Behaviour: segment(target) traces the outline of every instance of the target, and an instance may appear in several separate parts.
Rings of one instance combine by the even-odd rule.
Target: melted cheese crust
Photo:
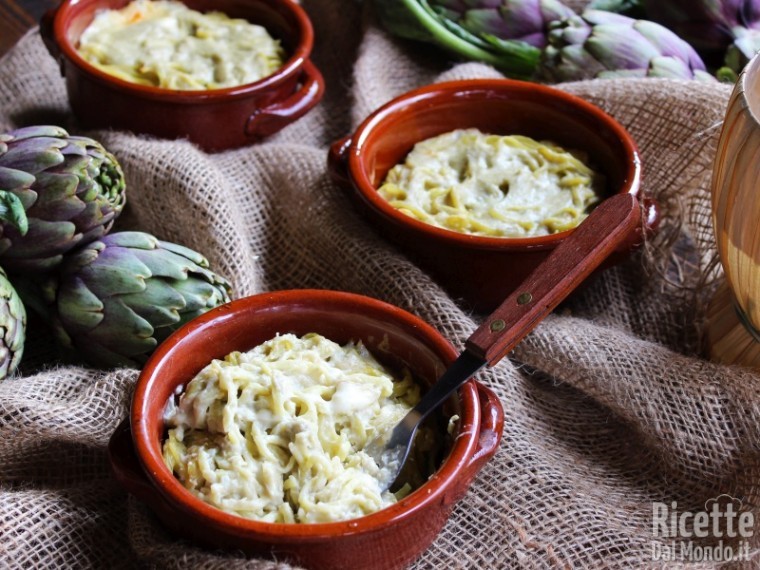
[[[408,215],[429,224],[467,234],[498,237],[523,237],[545,235],[573,228],[584,220],[591,206],[600,200],[595,188],[603,186],[603,177],[592,170],[573,154],[550,142],[539,142],[524,136],[487,135],[475,129],[453,131],[417,143],[404,162],[392,168],[378,191],[391,205]]]
[[[395,503],[396,497],[389,492],[380,493],[378,467],[362,448],[377,435],[394,425],[419,401],[419,389],[407,371],[399,382],[360,344],[341,346],[315,333],[299,337],[285,333],[245,353],[233,352],[222,360],[215,360],[190,381],[177,404],[170,400],[164,417],[169,428],[163,449],[165,463],[185,487],[202,500],[229,513],[266,522],[309,523],[338,521],[360,517]]]
[[[279,43],[270,36],[266,29],[242,19],[232,19],[219,12],[202,13],[189,9],[183,3],[167,0],[136,0],[119,10],[106,10],[98,12],[81,37],[78,51],[87,61],[109,74],[130,82],[178,90],[199,90],[231,87],[253,82],[268,76],[283,65],[284,53]]]

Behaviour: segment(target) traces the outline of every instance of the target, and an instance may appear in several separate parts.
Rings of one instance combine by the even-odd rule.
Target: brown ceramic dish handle
[[[129,419],[128,418],[121,422],[109,440],[108,451],[112,472],[117,482],[131,494],[148,504],[155,504],[162,499],[157,491],[149,482],[143,471],[134,448]]]
[[[40,21],[39,29],[44,44],[51,55],[60,65],[61,61],[61,54],[59,46],[55,40],[54,31],[54,21],[59,9],[59,5],[46,11]],[[62,66],[60,70],[64,70]]]
[[[476,382],[476,386],[481,409],[481,423],[479,427],[479,434],[477,448],[458,478],[456,484],[446,496],[445,504],[454,504],[465,494],[470,484],[475,477],[496,452],[499,446],[503,430],[504,418],[504,412],[497,396],[493,391],[481,384]]]
[[[497,451],[503,430],[504,418],[503,408],[496,394],[490,389],[480,383],[476,383],[481,409],[481,421],[477,448],[466,467],[465,478],[471,479],[475,476]]]
[[[638,239],[633,248],[641,246],[645,238],[651,238],[657,232],[661,218],[660,206],[657,200],[649,193],[643,193],[641,196],[642,218],[642,224],[636,233]]]
[[[324,92],[324,79],[318,69],[308,59],[303,62],[301,86],[295,93],[284,100],[257,110],[249,117],[245,126],[246,135],[254,137],[266,137],[276,132],[304,115],[320,101]]]
[[[334,142],[330,147],[328,155],[328,169],[331,179],[339,185],[348,188],[352,185],[351,184],[348,172],[348,152],[352,142],[352,137],[350,135]]]
[[[618,194],[603,201],[547,258],[484,322],[467,340],[465,344],[467,351],[493,366],[523,338],[571,292],[577,288],[604,260],[620,246],[641,223],[641,208],[636,198],[629,194]]]
[[[642,246],[645,240],[655,235],[659,225],[661,217],[659,204],[655,198],[648,193],[641,193],[640,200],[642,212],[640,225],[630,234],[628,238],[621,243],[611,257],[614,263],[626,258],[637,249]]]

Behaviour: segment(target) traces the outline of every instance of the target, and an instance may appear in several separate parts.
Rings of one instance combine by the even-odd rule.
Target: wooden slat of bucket
[[[729,102],[714,163],[712,186],[713,198],[713,224],[720,256],[728,286],[717,295],[710,308],[708,337],[711,358],[725,362],[734,362],[760,368],[760,344],[746,330],[736,313],[737,307],[755,330],[760,330],[760,120],[760,58],[755,57],[741,75]]]

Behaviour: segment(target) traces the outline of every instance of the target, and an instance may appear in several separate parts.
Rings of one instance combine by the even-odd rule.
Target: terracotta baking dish
[[[378,359],[391,366],[407,365],[418,380],[432,383],[458,355],[452,345],[424,321],[396,307],[371,298],[340,292],[309,290],[296,290],[263,294],[237,300],[209,312],[187,324],[162,344],[143,368],[136,387],[130,417],[113,435],[108,448],[115,478],[132,493],[148,504],[168,528],[178,535],[212,548],[228,548],[294,562],[310,569],[402,569],[428,547],[446,521],[454,504],[463,496],[477,473],[497,450],[503,426],[503,409],[494,393],[474,380],[465,383],[447,411],[459,414],[461,418],[450,452],[439,469],[424,485],[394,505],[368,516],[344,522],[309,524],[276,524],[253,521],[225,513],[197,499],[176,480],[162,460],[161,447],[164,431],[162,416],[165,404],[178,386],[186,383],[206,364],[235,350],[246,350],[280,333],[318,332],[339,343],[361,339]]]
[[[288,55],[286,63],[273,74],[256,82],[236,87],[198,91],[178,91],[134,84],[108,75],[85,61],[76,50],[79,37],[92,20],[97,10],[122,8],[130,0],[64,0],[45,14],[40,25],[41,34],[50,53],[58,62],[65,79],[71,107],[82,126],[89,128],[108,127],[172,139],[186,137],[207,151],[217,151],[250,144],[276,132],[305,114],[319,102],[325,89],[322,75],[309,59],[313,43],[313,30],[308,17],[302,8],[292,0],[182,0],[187,6],[202,11],[216,10],[233,17],[240,17],[265,27],[275,38],[280,39]]]
[[[349,190],[357,205],[375,228],[432,273],[454,296],[476,310],[491,311],[573,230],[546,236],[523,238],[498,238],[468,235],[429,225],[404,214],[392,207],[376,191],[391,168],[402,160],[417,142],[458,128],[477,128],[486,133],[527,135],[539,140],[551,140],[567,148],[587,151],[592,166],[606,176],[606,194],[627,193],[640,197],[645,209],[645,226],[631,234],[631,238],[606,262],[606,266],[621,260],[642,240],[642,233],[655,231],[659,218],[657,203],[640,194],[641,167],[636,145],[626,130],[615,120],[596,106],[557,89],[532,83],[496,79],[492,80],[464,80],[431,85],[403,94],[372,113],[353,134],[333,143],[328,156],[329,173],[339,185]]]

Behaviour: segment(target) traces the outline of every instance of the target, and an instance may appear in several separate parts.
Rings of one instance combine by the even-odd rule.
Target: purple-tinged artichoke
[[[582,14],[550,24],[549,44],[543,53],[539,75],[543,79],[554,82],[569,81],[592,78],[631,77],[665,77],[672,78],[714,80],[695,50],[669,30],[653,22],[633,19],[625,16],[596,10],[588,10]]]
[[[470,0],[428,0],[431,7],[442,17],[458,24],[469,32],[486,40],[491,36],[504,40],[514,40],[523,41],[538,48],[544,48],[547,42],[546,36],[550,22],[573,16],[574,12],[558,0],[489,0],[478,2]]]
[[[744,30],[760,30],[760,0],[643,0],[647,17],[671,29],[706,57],[714,59],[717,64],[731,44],[738,38],[746,35]]]
[[[492,33],[498,26],[492,25],[502,0],[466,0],[462,2],[442,0],[374,0],[374,8],[386,29],[401,37],[432,43],[467,59],[482,61],[498,68],[507,75],[518,78],[530,78],[535,71],[541,52],[539,48],[524,41],[516,40],[512,37],[504,38]],[[524,18],[524,23],[515,25],[520,36],[532,36],[545,24],[539,6],[554,4],[555,0],[527,0],[519,1],[505,0],[504,5],[513,4],[517,7],[509,8],[516,16]],[[518,8],[523,4],[529,7],[523,12]],[[512,23],[500,27],[512,30]],[[467,29],[459,20],[464,20],[471,29]],[[487,25],[487,29],[480,30],[479,25]]]
[[[48,301],[52,302],[52,320],[57,339],[66,348],[73,349],[89,363],[104,367],[125,366],[140,367],[159,343],[183,324],[211,309],[229,301],[230,284],[211,270],[205,257],[188,248],[159,240],[152,235],[140,232],[116,232],[90,243],[65,256],[58,275],[47,287]]]
[[[556,0],[376,0],[375,6],[385,27],[399,36],[435,43],[466,58],[485,62],[493,65],[509,76],[544,81],[564,81],[598,77],[645,76],[706,79],[711,77],[694,49],[667,29],[655,23],[602,11],[588,10],[580,17]],[[620,1],[611,3],[622,9],[635,9],[637,3]]]
[[[22,357],[25,339],[26,323],[26,312],[23,304],[19,296],[2,269],[0,269],[0,332],[1,336],[0,341],[0,381],[16,369]]]
[[[735,81],[739,72],[760,49],[760,0],[642,0],[649,17],[671,28],[700,52],[710,64],[715,66],[726,65],[717,72],[720,78],[730,81]]]
[[[122,171],[115,157],[105,150],[101,144],[87,137],[71,136],[62,128],[53,126],[37,126],[19,129],[0,135],[0,262],[8,271],[41,272],[55,268],[60,262],[63,254],[73,248],[98,238],[108,232],[125,203],[125,183]]]

